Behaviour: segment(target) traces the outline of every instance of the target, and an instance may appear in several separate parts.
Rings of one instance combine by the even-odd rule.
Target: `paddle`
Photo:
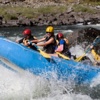
[[[76,59],[74,60],[78,62],[82,60],[83,56],[84,58],[86,54],[90,51],[91,51],[91,46],[95,46],[99,43],[100,43],[100,36],[97,36],[93,42],[92,45],[88,47],[84,54]]]
[[[46,58],[51,58],[51,56],[45,52],[38,48],[38,46],[33,43],[31,44],[34,46],[35,46],[42,56]],[[70,58],[58,52],[55,53],[57,54],[61,57],[65,59],[70,60]]]
[[[51,56],[40,49],[38,49],[41,55],[46,58],[51,58]]]
[[[51,58],[51,56],[43,51],[37,47],[39,47],[34,44],[34,43],[32,45],[34,45],[40,53],[41,55],[46,58]],[[75,59],[75,61],[77,61],[78,62],[81,61],[82,58],[86,55],[87,52],[89,52],[92,49],[88,48],[84,54],[85,54]],[[55,53],[58,54],[62,58],[67,60],[70,60],[70,58],[58,52]],[[98,43],[98,41],[100,39],[99,35],[98,37],[96,37],[96,39],[94,40],[92,45],[95,46]],[[99,38],[99,39],[98,38]]]
[[[65,60],[70,60],[70,58],[58,52],[55,53],[57,54],[62,58],[67,59]]]
[[[33,43],[31,44],[34,46],[35,46],[42,56],[46,58],[51,58],[51,56],[45,52],[38,48],[38,46]]]

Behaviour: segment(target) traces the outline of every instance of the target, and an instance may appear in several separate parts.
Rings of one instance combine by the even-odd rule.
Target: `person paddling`
[[[91,50],[91,53],[95,61],[96,66],[97,65],[100,65],[100,36],[98,36],[97,40],[96,38],[97,42],[96,40],[92,46],[90,46]]]
[[[33,46],[31,42],[30,44],[30,41],[35,40],[36,40],[36,37],[33,36],[31,30],[29,29],[25,29],[22,34],[25,36],[21,39],[16,41],[18,43],[22,43],[26,46],[34,50],[38,50],[37,49],[34,45]]]
[[[69,57],[70,58],[71,58],[71,54],[68,48],[68,44],[66,42],[64,38],[64,35],[62,33],[58,33],[56,37],[58,41],[58,46],[56,50],[54,51],[56,52],[60,52],[61,54],[65,54],[64,55]]]
[[[39,43],[35,45],[40,46],[44,47],[43,48],[43,52],[44,51],[49,54],[53,54],[55,52],[56,42],[55,36],[54,33],[54,27],[52,26],[48,26],[46,29],[46,34],[43,38],[35,40],[30,41],[34,43]],[[43,42],[41,43],[38,42]]]

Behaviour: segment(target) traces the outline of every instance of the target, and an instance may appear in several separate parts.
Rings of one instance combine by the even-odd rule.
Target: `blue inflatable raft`
[[[75,82],[80,84],[81,83],[88,83],[92,82],[93,79],[98,76],[100,72],[100,68],[97,68],[93,66],[87,65],[81,63],[75,62],[71,60],[65,60],[57,57],[53,57],[50,59],[49,60],[45,58],[38,52],[30,49],[20,44],[18,44],[5,38],[0,37],[0,57],[5,59],[21,68],[21,69],[28,70],[33,73],[33,74],[38,75],[44,76],[45,74],[45,77],[50,79],[51,77],[52,79],[52,74],[51,74],[52,72],[56,74],[57,75],[57,79],[68,80],[69,78],[75,81]]]

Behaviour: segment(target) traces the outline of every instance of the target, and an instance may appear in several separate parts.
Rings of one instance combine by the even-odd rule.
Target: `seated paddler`
[[[15,41],[18,43],[22,43],[26,46],[34,50],[38,50],[37,49],[34,45],[31,45],[33,44],[29,41],[36,40],[36,37],[33,36],[31,30],[29,29],[25,29],[22,34],[23,34],[24,37],[22,39]]]
[[[32,40],[33,43],[36,43],[37,46],[39,46],[43,47],[43,51],[49,54],[53,54],[55,52],[56,44],[57,46],[55,37],[54,32],[54,27],[52,26],[48,26],[46,29],[46,33],[43,37],[43,38],[35,40]]]
[[[64,55],[70,58],[71,58],[71,54],[69,50],[68,45],[65,40],[64,35],[62,33],[58,33],[56,37],[56,38],[58,41],[58,46],[55,51],[55,52],[59,52]]]

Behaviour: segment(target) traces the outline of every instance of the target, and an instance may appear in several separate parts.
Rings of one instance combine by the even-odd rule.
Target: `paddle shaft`
[[[38,48],[38,46],[36,44],[32,43],[32,44],[36,49],[37,47],[37,49],[43,57],[47,58],[51,58],[51,56],[45,52]]]
[[[83,56],[84,58],[86,54],[90,51],[91,51],[92,47],[91,49],[91,46],[95,46],[99,43],[100,43],[100,36],[97,36],[90,47],[89,45],[89,49],[88,47],[87,49],[83,55],[79,57],[74,61],[77,61],[78,62],[82,60]]]

